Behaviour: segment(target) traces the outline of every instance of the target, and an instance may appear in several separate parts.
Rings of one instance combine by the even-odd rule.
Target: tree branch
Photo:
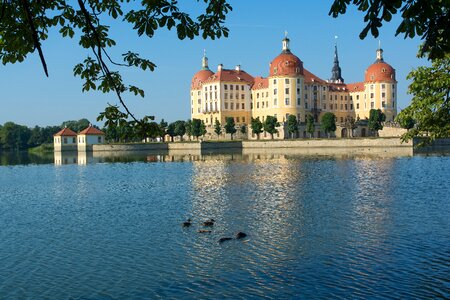
[[[103,48],[99,37],[96,31],[95,27],[92,23],[89,12],[87,11],[85,6],[82,0],[78,0],[79,6],[86,20],[86,24],[90,32],[91,31],[97,45],[96,45],[98,49],[97,52],[93,44],[91,47],[101,67],[103,73],[108,79],[112,85],[120,102],[127,112],[137,123],[141,123],[130,111],[124,102],[121,96],[121,93],[113,79],[108,67],[104,61],[102,57],[102,50],[106,52]]]
[[[37,36],[37,31],[34,25],[31,13],[28,4],[28,0],[22,0],[22,5],[27,17],[28,22],[30,27],[34,46],[38,51],[40,59],[46,75],[48,78],[48,71],[46,63],[41,46],[38,35]]]

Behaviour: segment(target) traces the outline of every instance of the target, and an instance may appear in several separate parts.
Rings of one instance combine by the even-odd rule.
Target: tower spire
[[[383,61],[383,49],[381,47],[381,40],[379,40],[379,44],[378,48],[376,52],[376,62],[380,62]]]
[[[206,49],[204,49],[204,54],[202,60],[202,70],[209,70],[208,61],[208,59],[206,55]]]
[[[287,38],[288,33],[289,32],[285,31],[285,36],[283,40],[282,41],[282,53],[290,53],[290,49],[289,44],[290,41],[288,37]]]
[[[335,40],[335,43],[334,48],[335,46],[334,53],[334,61],[332,69],[332,76],[330,80],[333,83],[344,83],[344,79],[342,78],[340,64],[339,66],[338,52],[337,47],[337,43]],[[337,39],[337,36],[335,36],[335,39]]]

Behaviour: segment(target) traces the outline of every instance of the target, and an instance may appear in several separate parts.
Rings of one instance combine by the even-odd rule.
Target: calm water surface
[[[350,157],[325,157],[319,158],[290,155],[230,155],[180,157],[145,155],[117,158],[88,159],[87,164],[54,165],[52,156],[30,165],[30,160],[14,165],[11,158],[0,167],[0,299],[67,299],[176,298],[180,299],[265,298],[340,298],[344,299],[369,298],[415,299],[450,298],[450,156],[421,156],[380,158]],[[238,230],[248,233],[247,239],[217,243],[219,238],[234,235]],[[213,218],[217,221],[211,233],[197,233],[206,218]],[[191,216],[193,227],[182,228],[181,223]],[[62,163],[77,162],[70,157]]]

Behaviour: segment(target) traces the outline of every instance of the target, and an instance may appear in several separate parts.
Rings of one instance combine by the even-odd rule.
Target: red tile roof
[[[218,81],[223,82],[231,82],[250,83],[250,84],[254,82],[254,80],[253,76],[242,70],[236,71],[238,70],[223,69],[214,74],[214,75],[210,76],[205,82],[214,82]]]
[[[395,70],[393,67],[381,60],[380,60],[369,66],[365,74],[365,82],[376,82],[383,81],[392,82],[396,82],[395,75]]]
[[[274,58],[270,65],[270,76],[297,76],[303,74],[303,63],[298,57],[291,53],[282,53]]]
[[[89,126],[89,127],[83,130],[78,134],[82,135],[106,135],[102,131],[92,126]]]
[[[328,83],[326,81],[322,79],[310,72],[306,69],[303,69],[304,79],[304,83],[315,82],[322,83],[320,84],[324,84]]]
[[[267,78],[259,77],[255,77],[254,80],[254,82],[251,88],[253,90],[261,89],[265,89],[269,87],[269,82]]]
[[[53,135],[56,136],[77,136],[77,134],[75,132],[68,128],[65,128],[61,130],[55,134]]]
[[[191,89],[201,89],[202,83],[206,80],[211,76],[215,74],[212,71],[208,70],[199,70],[193,77],[191,83]]]
[[[330,92],[331,91],[338,92],[348,92],[348,88],[346,84],[344,83],[328,83]]]
[[[359,82],[355,83],[351,83],[347,84],[347,88],[349,91],[350,92],[360,92],[365,90],[364,83],[365,82]]]

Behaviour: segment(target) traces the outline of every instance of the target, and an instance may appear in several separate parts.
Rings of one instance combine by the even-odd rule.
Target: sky
[[[154,72],[144,72],[136,69],[124,68],[119,69],[126,83],[137,85],[145,90],[145,99],[126,94],[124,98],[130,109],[138,117],[153,115],[158,122],[162,117],[169,122],[190,117],[190,84],[192,77],[200,68],[204,49],[206,49],[211,70],[216,71],[218,64],[223,64],[225,68],[233,68],[240,63],[242,69],[254,76],[268,76],[269,64],[281,51],[281,42],[287,30],[292,52],[302,60],[306,69],[323,79],[330,79],[333,60],[334,43],[337,42],[342,75],[346,83],[364,81],[364,71],[374,62],[379,40],[384,51],[384,59],[395,68],[398,82],[398,108],[402,109],[410,103],[411,96],[406,93],[409,82],[406,77],[411,70],[421,65],[429,65],[428,61],[416,57],[418,48],[421,42],[420,38],[404,39],[402,35],[395,37],[395,31],[401,20],[396,15],[391,22],[384,24],[377,39],[370,36],[363,40],[359,40],[359,34],[364,27],[363,14],[354,8],[349,9],[345,15],[335,18],[328,15],[332,0],[311,1],[283,0],[272,1],[240,0],[230,0],[233,10],[228,16],[225,24],[230,30],[230,37],[217,40],[205,40],[200,37],[190,40],[178,40],[175,30],[160,29],[153,38],[139,37],[129,24],[119,21],[104,20],[105,24],[111,26],[111,37],[118,43],[109,53],[117,60],[121,60],[121,54],[129,50],[139,53],[158,65]],[[79,47],[76,39],[62,39],[57,32],[50,32],[50,38],[42,43],[50,75],[46,77],[36,53],[31,53],[23,63],[0,65],[0,124],[10,121],[31,127],[36,126],[59,125],[64,121],[85,118],[100,126],[101,122],[96,121],[97,116],[109,104],[118,104],[115,94],[105,94],[96,91],[82,92],[82,80],[73,76],[73,67],[90,55],[89,51]],[[198,14],[202,1],[180,0],[181,7],[194,15]]]

